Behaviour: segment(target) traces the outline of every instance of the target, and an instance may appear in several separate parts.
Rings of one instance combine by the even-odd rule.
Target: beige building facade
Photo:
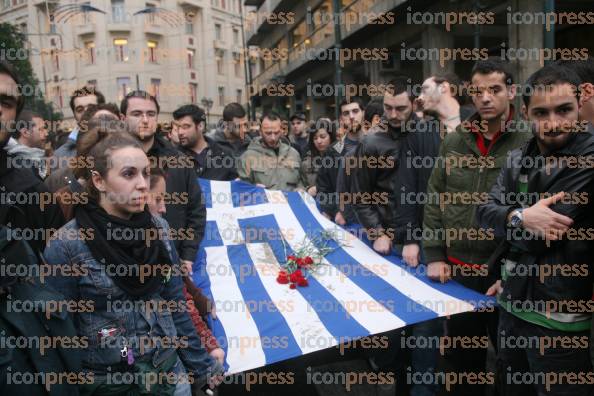
[[[104,94],[108,102],[119,104],[125,94],[136,89],[146,90],[156,95],[161,106],[160,122],[169,120],[173,111],[181,105],[190,103],[201,104],[205,97],[212,102],[209,122],[214,125],[222,115],[223,106],[227,103],[237,101],[243,104],[247,103],[242,26],[243,5],[241,0],[93,0],[75,3],[32,0],[0,0],[0,21],[15,24],[27,35],[31,63],[45,97],[54,104],[55,109],[62,112],[66,121],[72,121],[72,113],[69,106],[70,95],[75,89],[85,85],[92,85]]]

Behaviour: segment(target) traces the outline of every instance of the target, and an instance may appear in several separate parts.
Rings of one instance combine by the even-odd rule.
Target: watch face
[[[518,213],[516,213],[512,215],[511,220],[510,222],[513,227],[518,227],[521,223],[522,220]]]

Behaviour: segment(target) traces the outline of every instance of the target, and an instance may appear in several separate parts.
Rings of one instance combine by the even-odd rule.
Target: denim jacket
[[[173,263],[178,266],[161,290],[143,301],[131,299],[113,281],[106,272],[103,265],[95,259],[81,235],[77,222],[74,218],[60,229],[55,239],[48,242],[44,255],[50,267],[54,267],[46,281],[65,296],[65,300],[77,302],[74,320],[78,335],[88,340],[88,345],[83,345],[82,358],[83,368],[99,375],[127,369],[130,359],[123,350],[131,350],[135,361],[152,361],[155,368],[170,360],[176,351],[189,373],[193,374],[194,380],[203,381],[206,375],[220,374],[221,366],[207,354],[199,339],[189,316],[182,291],[183,285],[178,257],[171,241],[163,238]],[[156,225],[165,231],[162,235],[167,235],[168,225],[164,218],[154,217]],[[144,309],[138,309],[138,301],[154,304]],[[71,267],[72,273],[59,269]],[[174,305],[174,309],[160,308]],[[168,304],[156,305],[160,301]]]

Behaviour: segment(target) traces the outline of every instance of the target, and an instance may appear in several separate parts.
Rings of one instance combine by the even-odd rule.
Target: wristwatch
[[[511,212],[511,215],[508,223],[508,227],[517,228],[518,228],[522,227],[523,223],[523,209],[516,209]]]

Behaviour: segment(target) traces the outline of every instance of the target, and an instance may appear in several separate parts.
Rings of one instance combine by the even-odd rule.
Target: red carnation
[[[277,282],[281,284],[285,284],[289,283],[289,279],[287,273],[284,271],[280,271],[277,277]]]
[[[303,261],[305,265],[309,265],[313,264],[313,260],[310,256],[306,256]]]
[[[302,270],[296,270],[296,271],[290,274],[289,278],[291,282],[297,282],[304,277],[301,271]]]
[[[293,255],[289,255],[288,257],[287,255],[287,260],[292,261],[296,261],[296,257]]]
[[[302,278],[298,280],[297,284],[301,287],[305,287],[309,285],[308,280],[306,278]]]
[[[302,267],[304,264],[304,260],[301,258],[297,258],[296,261],[296,263],[298,267]]]
[[[295,289],[297,287],[295,283],[291,283],[289,287],[291,288],[289,289]]]

